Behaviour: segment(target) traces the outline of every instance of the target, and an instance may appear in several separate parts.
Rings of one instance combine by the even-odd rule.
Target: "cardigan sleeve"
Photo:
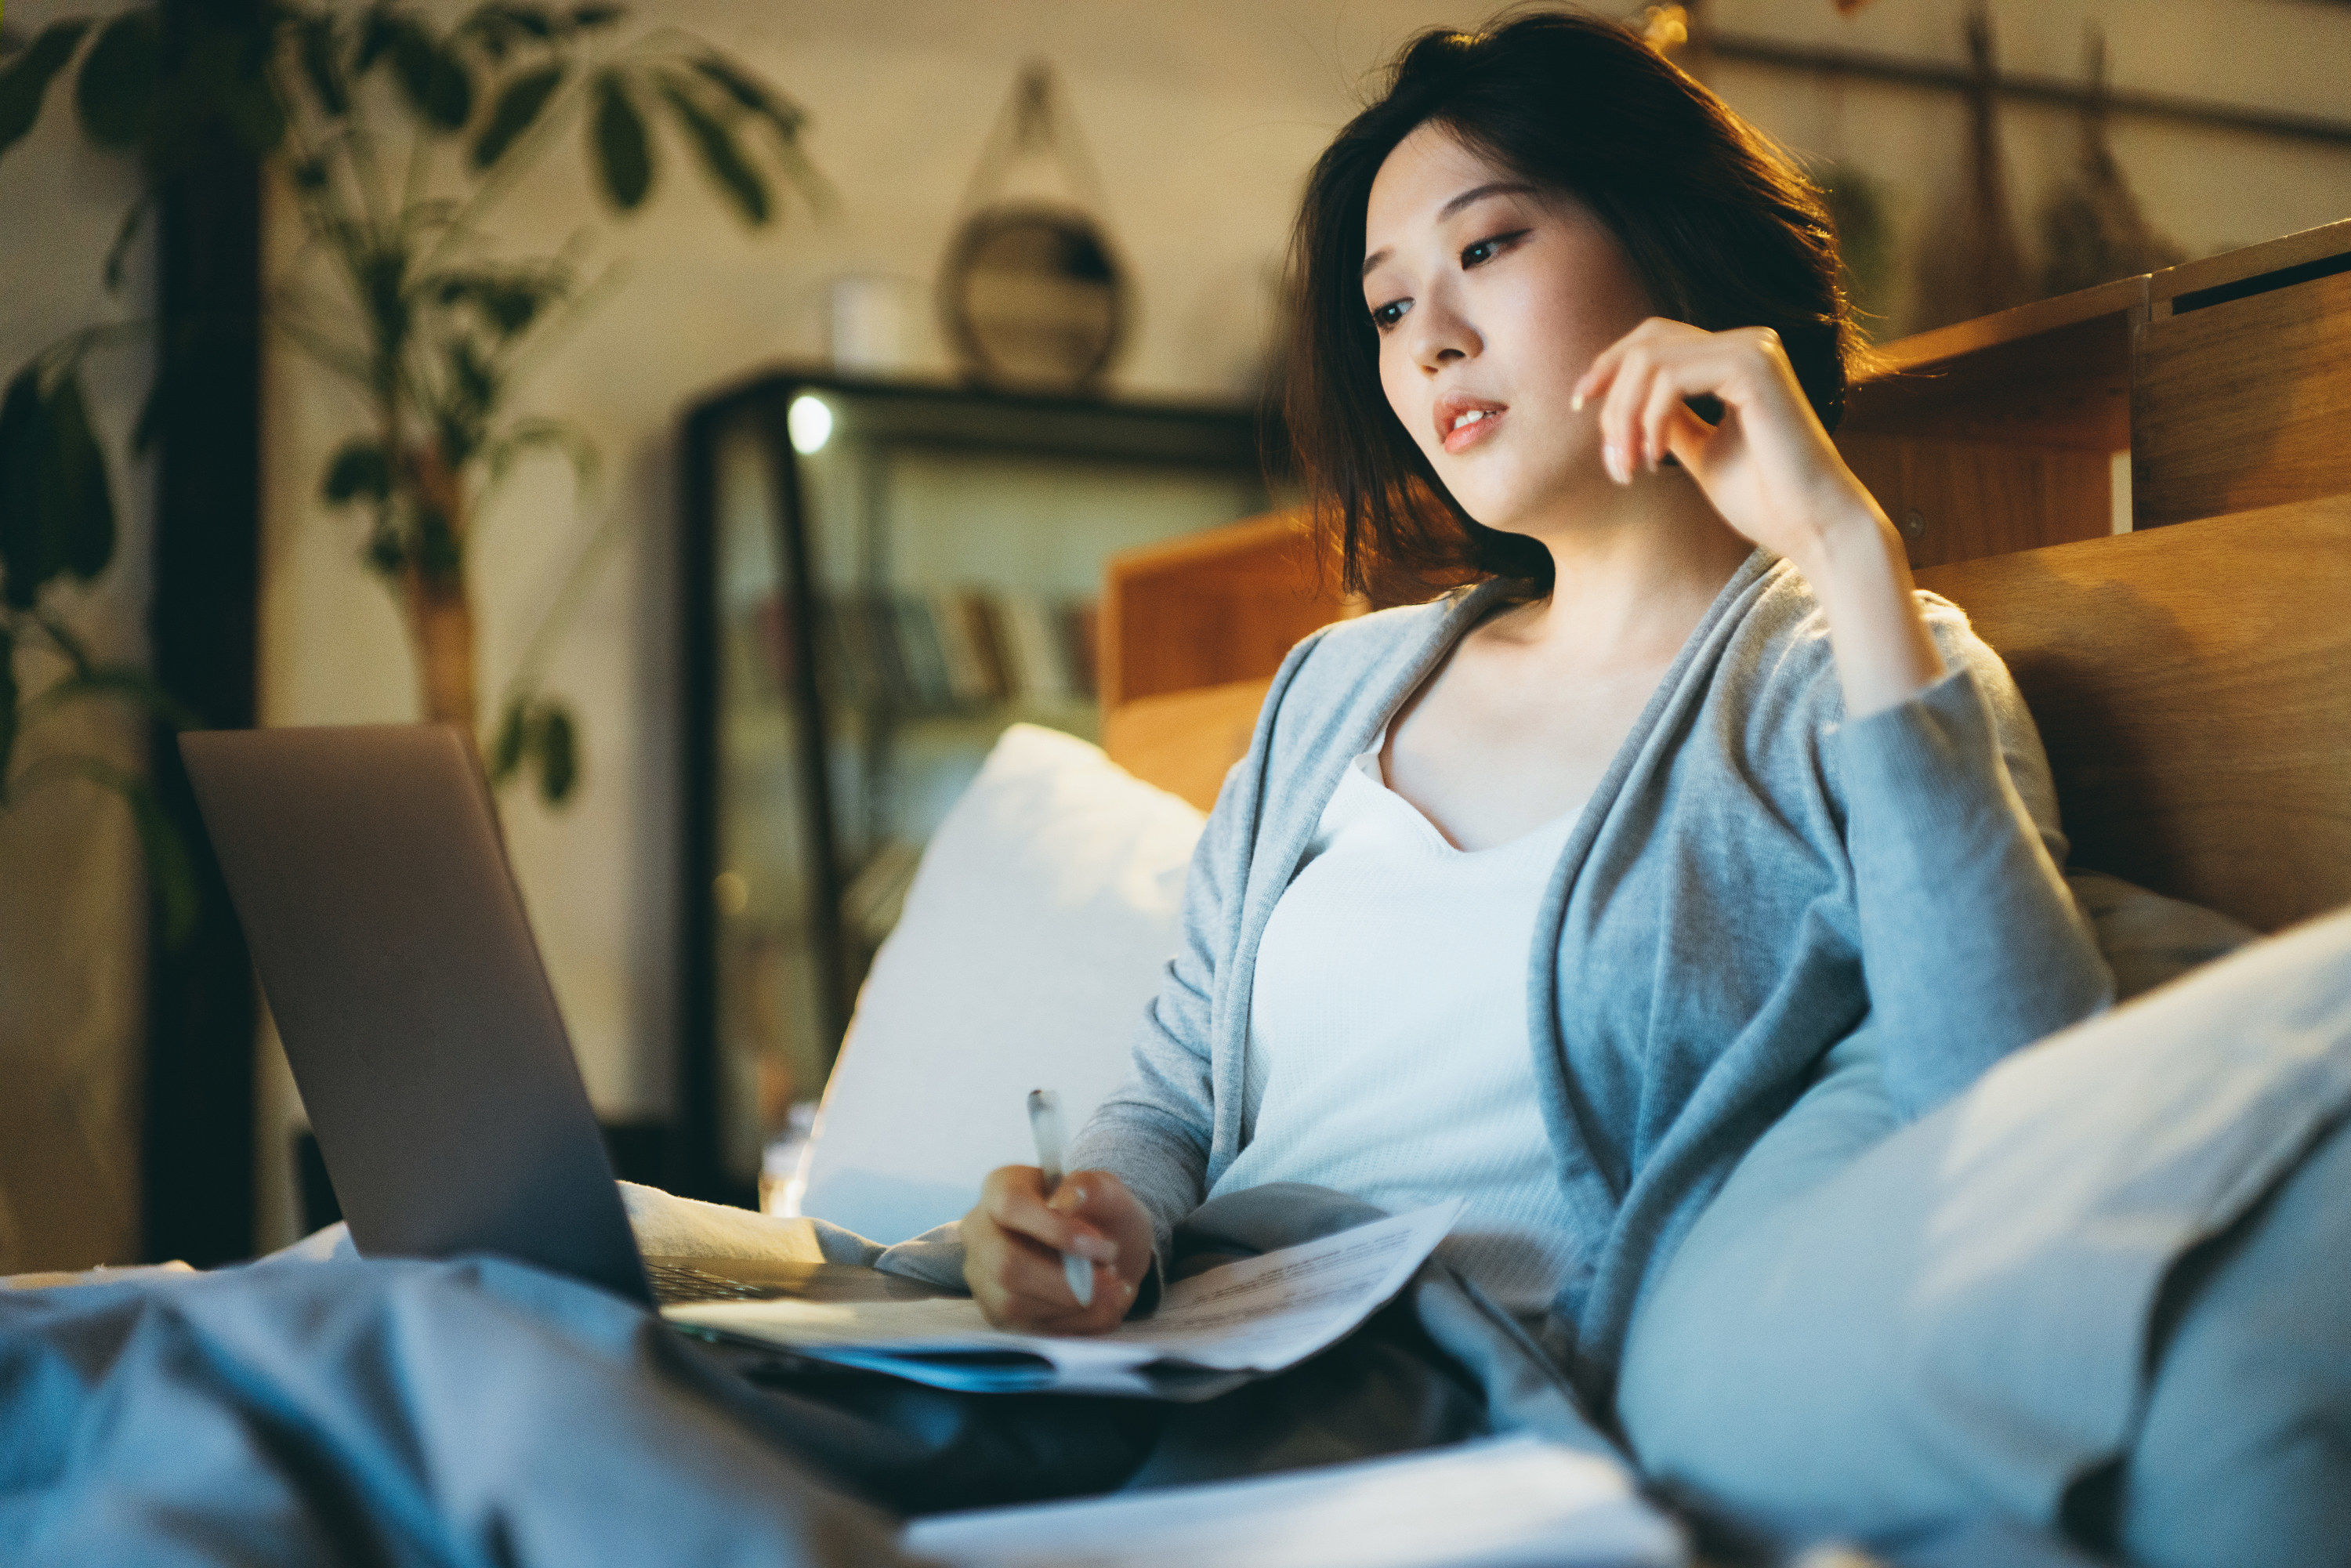
[[[1960,1092],[2003,1056],[2109,1005],[2113,978],[2061,874],[2067,853],[2047,760],[2032,717],[2004,664],[1952,612],[1935,605],[1928,612],[1949,673],[1907,703],[1840,727],[1830,739],[1844,788],[1864,973],[1873,1016],[1888,1041],[1883,1067],[1885,1088],[1900,1113],[1916,1118]]]
[[[1121,1179],[1151,1214],[1158,1270],[1164,1276],[1175,1226],[1203,1201],[1214,1124],[1211,1033],[1218,979],[1225,966],[1253,839],[1253,752],[1228,773],[1191,861],[1186,885],[1178,950],[1164,970],[1159,989],[1147,1007],[1134,1036],[1128,1076],[1087,1121],[1069,1150],[1070,1167],[1106,1169]],[[1156,1290],[1147,1285],[1137,1307],[1146,1309]]]

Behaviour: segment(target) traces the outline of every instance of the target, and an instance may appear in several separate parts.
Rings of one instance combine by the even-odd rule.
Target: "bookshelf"
[[[703,1197],[745,1200],[755,1188],[761,1153],[789,1109],[821,1092],[866,968],[898,915],[922,847],[1006,727],[1023,720],[1099,739],[1098,597],[1110,559],[1263,511],[1270,502],[1254,407],[1069,400],[780,371],[714,393],[687,412],[682,445],[682,719],[685,757],[678,1187]]]

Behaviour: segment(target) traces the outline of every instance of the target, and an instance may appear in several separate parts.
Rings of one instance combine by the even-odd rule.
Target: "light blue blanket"
[[[760,1401],[643,1312],[592,1288],[500,1261],[273,1263],[169,1281],[0,1292],[0,1561],[16,1568],[50,1563],[489,1565],[656,1563],[796,1565],[895,1563],[895,1521],[813,1482],[789,1458]]]
[[[830,1378],[740,1355],[726,1368],[633,1307],[590,1288],[492,1260],[434,1263],[327,1258],[116,1284],[0,1293],[0,1563],[365,1564],[593,1568],[598,1564],[898,1563],[895,1515],[852,1500],[859,1491],[906,1511],[1228,1479],[1517,1431],[1609,1452],[1568,1385],[1504,1314],[1434,1261],[1356,1336],[1300,1367],[1202,1405],[1043,1396],[960,1396],[856,1374]],[[1210,1205],[1182,1235],[1186,1249],[1244,1255],[1361,1220],[1361,1203],[1309,1188],[1260,1188]],[[1997,1525],[1961,1527],[1891,1561],[1905,1568],[2076,1563],[2049,1538]]]

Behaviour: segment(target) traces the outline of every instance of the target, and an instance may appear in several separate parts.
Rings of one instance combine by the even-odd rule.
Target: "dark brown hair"
[[[1526,580],[1533,592],[1548,592],[1553,563],[1537,540],[1480,526],[1455,503],[1389,407],[1379,382],[1377,339],[1361,292],[1368,193],[1386,156],[1418,126],[1434,122],[1519,178],[1581,201],[1614,233],[1659,313],[1711,330],[1761,324],[1777,330],[1806,394],[1825,425],[1836,425],[1858,342],[1840,286],[1833,229],[1819,192],[1780,150],[1708,91],[1619,25],[1578,14],[1523,13],[1479,34],[1428,31],[1409,43],[1390,69],[1385,92],[1343,131],[1312,170],[1292,238],[1287,415],[1319,528],[1348,589],[1385,603],[1493,575]]]

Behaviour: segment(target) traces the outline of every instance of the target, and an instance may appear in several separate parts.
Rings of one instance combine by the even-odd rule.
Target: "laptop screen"
[[[412,726],[195,732],[181,737],[182,750],[290,1065],[356,1246],[364,1255],[435,1258],[493,1252],[583,1280],[642,1302],[652,1299],[594,1117],[504,851],[493,804],[469,739],[455,727]]]

